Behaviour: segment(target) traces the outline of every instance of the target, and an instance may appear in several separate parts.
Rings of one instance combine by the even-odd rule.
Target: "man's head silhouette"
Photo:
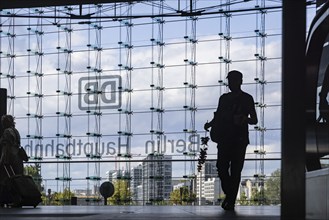
[[[242,80],[243,76],[242,73],[236,70],[233,70],[229,72],[227,76],[229,89],[233,92],[240,91],[241,89]]]

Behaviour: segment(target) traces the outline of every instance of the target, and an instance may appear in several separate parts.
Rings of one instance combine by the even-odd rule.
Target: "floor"
[[[39,206],[36,208],[27,207],[19,208],[0,208],[0,220],[15,219],[32,220],[53,220],[57,219],[82,220],[90,219],[95,220],[128,220],[132,219],[137,220],[146,220],[150,219],[155,220],[174,220],[176,219],[183,220],[187,219],[192,220],[213,220],[217,219],[240,220],[280,220],[280,206],[237,206],[235,211],[224,211],[220,206]]]

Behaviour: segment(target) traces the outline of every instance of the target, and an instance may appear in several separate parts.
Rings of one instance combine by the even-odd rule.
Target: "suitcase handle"
[[[9,172],[5,164],[3,165],[6,172],[9,178],[11,177],[11,176],[9,173]],[[11,165],[9,165],[11,171],[13,175],[12,175],[13,177],[15,174],[15,173]]]

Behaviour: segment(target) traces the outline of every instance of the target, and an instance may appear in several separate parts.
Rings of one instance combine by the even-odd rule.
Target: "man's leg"
[[[245,146],[239,146],[239,147],[234,153],[231,163],[231,185],[232,189],[231,196],[229,203],[234,206],[239,188],[241,179],[241,174],[244,164],[246,148]]]
[[[222,204],[222,208],[225,202],[226,203],[231,194],[232,189],[231,188],[231,177],[229,172],[230,164],[230,153],[228,149],[228,147],[222,146],[217,146],[218,150],[217,161],[217,169],[219,177],[221,181],[221,186],[223,191],[226,196],[226,197],[223,203]]]

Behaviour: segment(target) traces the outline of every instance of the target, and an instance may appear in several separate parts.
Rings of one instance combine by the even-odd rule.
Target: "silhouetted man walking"
[[[241,172],[243,168],[245,158],[246,148],[249,143],[249,139],[248,124],[257,124],[258,121],[253,98],[252,96],[246,93],[241,90],[242,80],[243,77],[241,72],[234,70],[229,72],[227,76],[228,82],[228,86],[231,92],[223,94],[219,99],[218,108],[212,121],[203,125],[206,130],[210,127],[212,127],[211,135],[213,140],[218,143],[217,148],[218,148],[217,167],[219,176],[221,180],[222,189],[226,196],[222,204],[222,208],[226,210],[234,210],[237,195],[241,178]]]

